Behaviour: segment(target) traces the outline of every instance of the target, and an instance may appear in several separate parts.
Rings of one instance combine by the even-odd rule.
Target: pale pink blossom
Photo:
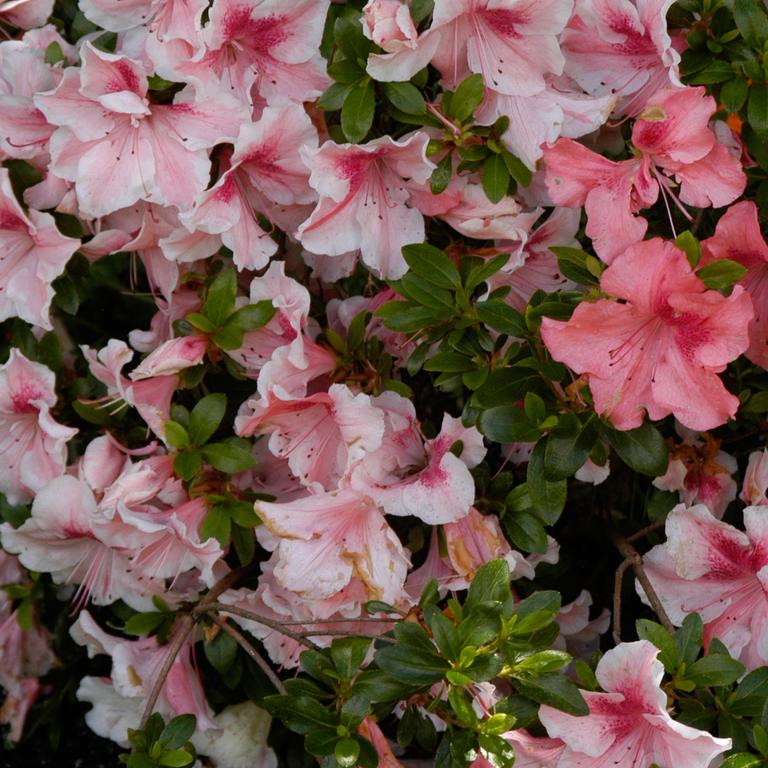
[[[572,0],[463,0],[444,0],[435,5],[430,28],[420,36],[415,49],[404,49],[392,54],[369,58],[368,73],[378,80],[408,80],[428,63],[432,63],[442,75],[445,87],[454,88],[472,73],[482,74],[486,87],[501,93],[518,96],[532,95],[544,90],[546,74],[561,74],[565,63],[557,38],[570,18],[573,6]]]
[[[287,459],[291,471],[306,486],[314,491],[333,490],[352,467],[368,453],[379,448],[384,433],[384,415],[372,405],[368,394],[354,394],[343,384],[334,384],[326,392],[321,392],[302,399],[284,401],[279,399],[248,401],[242,406],[236,422],[236,432],[244,437],[258,434],[269,435],[269,449],[275,456]]]
[[[198,39],[202,25],[201,17],[206,5],[204,0],[80,0],[80,8],[85,16],[96,25],[113,32],[122,32],[144,25],[161,41],[180,38],[194,44]]]
[[[375,43],[387,53],[394,53],[400,50],[416,48],[417,31],[412,20],[408,5],[400,0],[369,0],[363,11],[361,22],[364,35]]]
[[[510,742],[515,751],[515,768],[557,768],[559,758],[565,747],[565,743],[560,739],[555,739],[533,736],[524,729],[517,729],[503,733],[503,738]]]
[[[673,509],[666,521],[667,543],[655,547],[643,557],[645,571],[673,623],[679,626],[690,612],[698,612],[704,623],[704,639],[706,648],[715,637],[724,643],[731,654],[751,670],[768,663],[768,602],[765,585],[768,579],[768,506],[749,506],[744,511],[744,532],[716,519],[703,504],[688,508],[681,504]]]
[[[581,658],[588,658],[599,646],[599,637],[609,629],[611,614],[609,610],[605,608],[595,619],[590,619],[590,609],[593,603],[590,593],[586,590],[582,590],[576,599],[560,608],[556,617],[560,628],[560,634],[555,643],[556,647],[566,650],[574,656]]]
[[[148,355],[129,375],[131,380],[136,381],[150,379],[155,377],[175,375],[186,369],[200,364],[204,361],[209,342],[205,337],[197,335],[191,335],[172,339],[163,343]]]
[[[750,454],[740,497],[747,505],[768,505],[768,448],[761,451],[755,451]]]
[[[58,423],[49,412],[56,405],[55,376],[47,367],[29,360],[17,349],[11,349],[9,360],[0,367],[0,490],[12,505],[26,503],[52,479],[64,473],[66,465],[67,444],[79,431]]]
[[[762,236],[757,207],[753,201],[741,201],[728,209],[718,222],[714,236],[702,241],[702,263],[707,264],[719,259],[728,259],[738,262],[748,270],[739,283],[751,296],[755,310],[755,316],[749,326],[750,345],[745,354],[748,359],[764,368],[768,368],[768,295],[768,245]]]
[[[411,203],[411,195],[404,180],[409,179],[417,183],[426,183],[435,167],[426,157],[427,135],[420,131],[399,142],[385,136],[360,145],[325,143],[318,149],[304,148],[300,153],[311,171],[309,183],[319,194],[319,203],[309,218],[298,228],[297,235],[304,248],[310,252],[338,256],[360,248],[363,261],[375,274],[386,279],[398,279],[408,270],[401,253],[403,245],[423,242],[425,235],[423,215]]]
[[[282,346],[275,349],[270,359],[262,368],[258,376],[257,385],[259,395],[266,400],[276,397],[285,400],[306,397],[311,384],[317,390],[326,389],[329,383],[327,377],[337,368],[338,358],[334,351],[307,338],[301,337],[301,359],[297,361],[296,347],[292,344]]]
[[[679,55],[668,32],[666,14],[674,0],[576,0],[574,14],[562,36],[562,50],[566,57],[565,72],[571,76],[589,93],[595,95],[615,94],[621,99],[617,108],[617,113],[634,115],[641,111],[649,97],[660,88],[682,87],[678,74]]]
[[[586,234],[591,237],[599,257],[609,263],[630,245],[642,239],[647,229],[647,222],[635,214],[655,203],[660,191],[667,204],[675,203],[689,216],[682,203],[698,207],[720,207],[735,201],[744,190],[746,179],[740,163],[717,138],[708,123],[716,108],[715,99],[706,95],[703,87],[678,90],[661,90],[652,96],[633,126],[632,143],[636,151],[633,158],[617,162],[605,158],[569,139],[563,138],[544,151],[545,179],[548,193],[556,204],[571,207],[584,206],[588,219]],[[678,194],[673,189],[678,183],[680,187]]]
[[[52,282],[63,273],[67,263],[80,245],[79,240],[60,234],[52,215],[31,209],[26,214],[15,198],[7,169],[0,167],[0,321],[13,317],[19,317],[32,324],[48,330],[52,328],[49,312],[54,293]]]
[[[328,598],[348,585],[354,576],[365,584],[369,598],[395,603],[401,598],[409,561],[408,555],[376,504],[369,498],[350,490],[340,490],[307,496],[287,503],[257,502],[254,508],[266,527],[279,541],[276,551],[277,561],[274,571],[275,579],[281,586],[306,598]]]
[[[75,183],[79,208],[87,216],[98,217],[131,205],[140,199],[189,209],[197,194],[207,186],[210,173],[210,162],[207,150],[219,142],[234,141],[247,114],[246,108],[225,94],[207,95],[201,100],[178,100],[172,104],[149,104],[147,74],[142,63],[127,57],[103,52],[86,43],[81,50],[82,64],[80,68],[68,68],[60,85],[51,93],[35,96],[35,103],[51,124],[60,126],[51,138],[52,172]]]
[[[54,0],[8,0],[0,3],[0,21],[22,29],[30,29],[44,25],[53,11]]]
[[[598,663],[595,676],[605,692],[581,691],[591,711],[586,717],[577,717],[545,705],[540,708],[539,717],[550,737],[562,739],[566,746],[557,763],[558,768],[603,768],[608,765],[619,765],[623,768],[646,768],[653,763],[665,766],[685,766],[689,768],[708,768],[712,760],[731,748],[731,739],[716,738],[705,732],[675,721],[667,711],[667,696],[660,686],[664,672],[663,664],[657,659],[658,649],[645,639],[630,643],[623,643],[607,652]]]
[[[601,290],[623,301],[607,299],[580,303],[567,323],[544,317],[541,334],[553,357],[579,373],[586,374],[598,413],[610,419],[618,429],[627,430],[641,425],[644,409],[654,421],[672,413],[684,426],[701,431],[714,428],[735,415],[739,402],[737,397],[727,391],[717,374],[748,347],[747,326],[754,313],[746,291],[737,285],[729,298],[706,288],[692,270],[684,253],[670,243],[657,238],[630,246],[601,276]]]

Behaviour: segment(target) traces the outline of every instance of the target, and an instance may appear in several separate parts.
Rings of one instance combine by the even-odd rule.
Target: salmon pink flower
[[[740,285],[727,298],[705,286],[693,272],[684,253],[669,242],[656,238],[629,247],[601,276],[601,291],[616,298],[580,303],[569,322],[543,319],[541,335],[554,358],[587,377],[598,413],[611,420],[618,429],[627,430],[642,425],[644,409],[654,421],[673,413],[683,425],[701,432],[719,426],[735,415],[739,399],[727,391],[717,374],[748,347],[747,327],[753,315],[751,300]]]
[[[562,739],[566,746],[557,763],[558,768],[602,768],[615,765],[624,768],[646,768],[652,764],[693,768],[708,768],[713,759],[730,749],[732,740],[713,737],[709,734],[673,720],[667,710],[667,696],[660,686],[664,672],[663,664],[657,659],[659,650],[648,641],[640,641],[621,644],[605,653],[596,669],[596,678],[605,692],[581,691],[591,712],[585,717],[573,716],[545,705],[540,708],[539,717],[550,737]]]
[[[768,505],[768,448],[761,451],[757,451],[750,454],[740,497],[747,505]]]
[[[703,504],[688,508],[681,504],[673,509],[666,521],[667,542],[654,548],[643,557],[645,571],[673,623],[680,626],[688,613],[699,612],[704,623],[704,641],[707,648],[714,637],[724,643],[733,657],[737,658],[751,670],[768,664],[768,599],[766,595],[768,580],[768,506],[751,506],[744,510],[744,532],[716,519]]]
[[[728,259],[738,262],[748,270],[739,283],[751,296],[755,310],[755,316],[749,327],[750,345],[745,354],[755,364],[768,369],[768,246],[761,232],[757,207],[753,201],[742,201],[730,207],[718,222],[714,236],[702,241],[702,260],[705,265],[719,259]]]
[[[16,349],[11,349],[9,360],[0,367],[0,490],[13,505],[27,502],[51,480],[64,473],[66,465],[67,442],[77,434],[78,430],[62,425],[53,419],[49,411],[56,403],[55,376],[47,367],[29,360]]]
[[[716,108],[715,100],[701,87],[678,90],[660,90],[651,98],[633,126],[632,141],[637,156],[615,163],[564,137],[544,152],[546,187],[555,204],[570,207],[584,206],[588,219],[586,234],[593,239],[597,254],[608,263],[633,243],[643,239],[648,223],[634,214],[656,203],[660,189],[667,205],[672,201],[689,217],[682,203],[698,207],[721,207],[734,201],[744,191],[746,180],[740,163],[716,137],[709,125],[709,120]],[[680,183],[679,196],[672,188]]]
[[[401,141],[394,141],[388,135],[360,145],[325,143],[318,149],[301,149],[302,157],[311,170],[310,185],[318,192],[320,200],[311,215],[298,229],[297,235],[304,248],[311,252],[339,256],[360,248],[363,261],[377,275],[385,279],[399,279],[408,269],[400,252],[404,245],[423,242],[425,234],[423,215],[411,203],[411,196],[404,179],[423,184],[428,180],[435,166],[425,157],[429,137],[421,131]]]

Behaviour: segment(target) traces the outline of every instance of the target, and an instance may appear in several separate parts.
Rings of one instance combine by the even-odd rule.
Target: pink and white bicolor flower
[[[545,705],[540,708],[539,717],[550,737],[561,739],[566,745],[557,762],[558,768],[603,768],[614,765],[624,768],[648,768],[652,763],[666,767],[709,768],[711,761],[732,747],[730,739],[716,738],[705,732],[674,721],[667,710],[667,696],[660,686],[664,672],[663,664],[657,659],[659,650],[646,639],[635,642],[623,643],[605,653],[596,669],[596,678],[605,692],[581,691],[590,711],[586,717],[573,716]]]
[[[64,179],[74,182],[80,211],[86,216],[99,217],[131,205],[140,199],[185,209],[191,207],[196,195],[208,186],[210,163],[207,150],[219,143],[235,141],[242,121],[248,120],[248,109],[229,96],[220,94],[168,104],[150,104],[148,97],[147,73],[142,63],[127,57],[103,52],[86,43],[81,50],[82,64],[80,68],[68,68],[60,85],[52,92],[35,96],[35,103],[51,124],[60,126],[51,138],[52,172]]]
[[[318,149],[304,148],[300,152],[311,173],[309,183],[319,194],[319,203],[309,218],[298,227],[297,236],[304,248],[310,252],[338,256],[360,249],[363,261],[375,274],[385,279],[399,279],[408,269],[401,253],[403,245],[423,242],[425,236],[424,217],[411,203],[411,197],[405,179],[421,184],[427,181],[436,166],[425,157],[429,138],[424,132],[417,132],[400,141],[385,136],[360,145],[325,143]]]

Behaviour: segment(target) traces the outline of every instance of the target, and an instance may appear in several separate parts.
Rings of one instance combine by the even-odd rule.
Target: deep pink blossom
[[[605,692],[581,691],[591,711],[586,717],[577,717],[545,705],[540,708],[539,717],[550,737],[562,739],[566,746],[557,763],[558,768],[603,768],[613,764],[625,768],[646,768],[652,764],[693,768],[708,768],[713,759],[731,748],[731,739],[715,738],[706,732],[675,722],[667,710],[667,694],[659,687],[665,670],[657,657],[659,650],[646,639],[631,643],[623,643],[607,652],[598,663],[595,676]]]
[[[642,423],[644,409],[654,421],[672,413],[686,427],[702,431],[716,427],[735,415],[739,399],[727,391],[717,374],[748,347],[747,327],[754,313],[746,291],[737,285],[729,298],[706,288],[692,270],[684,253],[670,243],[657,238],[630,246],[601,276],[602,292],[621,300],[607,299],[580,303],[569,322],[543,319],[541,335],[554,358],[587,376],[597,412],[610,419],[619,430],[633,429]]]

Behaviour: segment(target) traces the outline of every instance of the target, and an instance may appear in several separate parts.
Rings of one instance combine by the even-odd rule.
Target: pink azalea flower
[[[415,51],[407,48],[396,53],[369,58],[368,73],[378,80],[408,80],[430,61],[441,73],[445,87],[453,88],[472,73],[482,74],[486,86],[494,91],[515,96],[529,96],[544,90],[546,74],[561,74],[565,63],[557,39],[571,16],[573,0],[506,0],[446,0],[435,5],[431,27],[418,39]]]
[[[598,664],[595,676],[605,692],[581,691],[591,711],[586,717],[575,717],[545,705],[540,708],[539,717],[550,737],[562,739],[566,746],[557,763],[558,768],[603,768],[609,764],[626,768],[645,768],[654,763],[664,766],[685,766],[689,768],[707,768],[715,757],[730,749],[732,740],[713,737],[707,733],[676,722],[667,712],[667,697],[660,685],[665,670],[657,657],[659,650],[645,639],[635,642],[622,644],[606,652]]]
[[[0,321],[13,317],[19,317],[32,324],[48,330],[52,328],[49,315],[50,306],[54,293],[51,283],[64,272],[65,266],[80,245],[80,241],[63,235],[59,232],[52,215],[31,209],[26,214],[17,201],[12,190],[8,169],[0,168]]]
[[[378,757],[378,761],[377,765],[381,768],[403,768],[403,764],[396,758],[388,741],[375,720],[372,716],[368,715],[363,719],[358,728],[358,733],[364,738],[368,739],[373,745],[376,750]]]
[[[287,100],[298,102],[314,101],[331,82],[325,73],[325,62],[318,51],[329,0],[294,0],[288,5],[282,0],[258,0],[252,3],[241,0],[218,0],[209,12],[209,20],[202,32],[202,44],[191,58],[186,56],[171,64],[173,79],[194,82],[198,85],[226,90],[239,99],[248,99],[252,89],[271,104]]]
[[[668,242],[655,238],[629,247],[602,275],[601,290],[623,302],[604,298],[593,303],[582,302],[567,323],[546,318],[542,322],[542,337],[554,358],[587,376],[597,412],[612,421],[618,429],[626,430],[642,425],[644,409],[654,421],[672,413],[684,426],[701,431],[712,429],[734,416],[740,401],[727,391],[717,374],[748,347],[747,327],[753,313],[748,294],[737,285],[729,298],[707,289],[693,272],[683,252]]]
[[[112,660],[111,678],[115,690],[123,699],[147,698],[168,654],[167,646],[159,646],[155,637],[128,640],[110,635],[103,631],[87,611],[82,611],[70,630],[70,634],[77,643],[86,647],[89,657],[108,655]],[[158,700],[159,710],[172,716],[189,713],[197,717],[197,727],[204,730],[217,728],[212,711],[207,703],[201,682],[192,662],[194,641],[191,637],[182,646],[172,665]]]
[[[649,97],[660,88],[682,87],[677,68],[680,58],[667,30],[666,14],[674,0],[576,0],[574,14],[562,37],[562,49],[566,57],[565,72],[571,76],[589,93],[594,95],[615,94],[621,98],[617,113],[634,115],[641,111]]]
[[[768,448],[761,451],[757,451],[750,454],[747,469],[745,473],[742,490],[740,497],[747,505],[768,505]]]
[[[768,313],[765,309],[768,305],[768,247],[761,233],[757,207],[752,201],[742,201],[730,207],[718,222],[714,236],[702,241],[702,262],[706,264],[718,259],[728,259],[738,262],[748,270],[739,283],[751,296],[755,310],[755,316],[749,327],[750,345],[745,354],[750,361],[764,368],[768,368]]]
[[[77,434],[78,430],[62,425],[53,419],[49,411],[57,402],[54,374],[43,365],[30,361],[16,349],[11,349],[9,360],[0,367],[0,491],[6,495],[9,503],[15,505],[27,502],[51,480],[64,473],[66,465],[67,442]]]
[[[303,484],[314,491],[333,490],[350,469],[366,455],[380,446],[384,430],[384,415],[371,404],[370,397],[362,393],[354,395],[345,385],[334,384],[328,390],[302,399],[284,401],[276,398],[269,401],[249,401],[242,406],[236,422],[236,430],[239,435],[268,434],[270,451],[277,457],[287,459],[290,469]]]
[[[196,42],[200,33],[202,12],[207,7],[204,0],[128,0],[80,0],[80,8],[85,16],[96,25],[113,32],[122,32],[141,26],[148,26],[149,30],[161,40],[180,38],[192,43]]]
[[[204,336],[191,335],[172,339],[163,343],[146,357],[129,375],[133,381],[145,380],[150,378],[178,374],[184,370],[202,363],[205,358],[209,342]]]
[[[611,614],[609,610],[605,608],[595,619],[590,619],[590,608],[594,602],[588,590],[582,590],[576,599],[570,603],[565,605],[558,611],[557,620],[560,627],[560,634],[556,641],[555,645],[579,658],[587,658],[599,648],[599,637],[609,629]]]
[[[744,511],[745,533],[715,518],[705,506],[699,505],[690,508],[680,505],[674,508],[666,520],[667,543],[652,548],[644,557],[644,567],[672,622],[679,626],[689,612],[699,612],[705,626],[704,640],[706,648],[715,636],[727,646],[731,655],[740,659],[750,670],[768,664],[768,601],[765,588],[768,560],[768,506],[749,506]]]
[[[424,442],[418,433],[412,403],[388,392],[373,401],[385,412],[385,431],[381,448],[367,455],[351,472],[350,485],[360,493],[368,495],[384,508],[387,514],[402,516],[414,515],[430,525],[456,522],[470,513],[475,493],[474,481],[469,470],[480,462],[485,454],[482,437],[475,428],[464,428],[459,420],[444,414],[441,432],[435,439]],[[454,455],[450,449],[457,443],[461,443],[461,455]]]
[[[319,203],[309,218],[298,228],[297,235],[303,247],[312,252],[338,256],[360,248],[363,261],[377,275],[385,279],[398,279],[408,270],[400,249],[406,244],[423,242],[425,234],[423,215],[409,204],[411,196],[404,179],[411,179],[417,183],[426,183],[435,167],[426,157],[427,135],[420,131],[401,141],[395,141],[387,136],[360,145],[325,143],[318,149],[302,148],[301,155],[311,171],[310,184],[319,193]]]
[[[681,502],[689,506],[696,504],[705,504],[716,518],[721,519],[729,503],[736,498],[737,486],[732,476],[737,470],[736,458],[720,450],[720,442],[714,439],[710,434],[700,435],[693,433],[685,434],[682,444],[672,446],[667,472],[653,481],[654,486],[663,490],[679,492]]]
[[[306,598],[327,598],[345,588],[355,576],[366,585],[369,599],[378,599],[394,604],[401,598],[409,561],[407,553],[375,503],[369,498],[350,490],[340,490],[308,496],[285,503],[256,502],[255,509],[269,532],[278,538],[277,561],[274,571],[275,579],[281,586]]]
[[[53,11],[54,0],[8,0],[0,3],[0,21],[22,29],[30,29],[44,25]]]
[[[503,738],[512,744],[515,751],[515,768],[557,768],[558,760],[565,747],[565,743],[560,739],[554,739],[543,737],[535,737],[531,735],[524,729],[517,729],[503,734]]]
[[[65,69],[64,79],[54,92],[35,96],[35,103],[51,124],[60,126],[51,139],[52,171],[62,178],[74,182],[81,212],[87,216],[98,217],[131,205],[140,199],[189,209],[197,194],[207,186],[211,172],[207,150],[220,142],[234,141],[248,112],[238,102],[224,95],[208,96],[203,100],[178,101],[172,104],[150,104],[147,97],[147,74],[142,64],[125,56],[103,53],[87,42],[82,49],[82,67]]]
[[[586,234],[592,238],[598,255],[608,264],[629,245],[643,239],[648,223],[634,214],[656,203],[660,188],[667,205],[673,200],[688,215],[681,203],[699,207],[720,207],[733,202],[744,190],[746,179],[740,164],[716,138],[708,123],[716,108],[714,99],[705,95],[704,87],[657,91],[633,126],[632,141],[638,156],[619,162],[610,161],[569,139],[562,138],[544,152],[546,167],[545,180],[548,192],[555,204],[570,207],[584,206],[588,217]],[[680,185],[679,198],[673,189],[675,178]]]
[[[416,49],[417,32],[410,14],[409,6],[400,0],[370,0],[363,9],[363,15],[361,21],[364,35],[388,53],[393,53],[405,49]]]
[[[336,353],[324,346],[320,345],[308,338],[301,337],[301,361],[296,361],[295,347],[293,344],[281,346],[274,351],[270,360],[263,367],[258,375],[257,386],[259,395],[266,401],[274,397],[283,400],[288,400],[306,397],[309,385],[322,377],[326,377],[336,369],[338,362]],[[325,387],[319,388],[327,388],[329,382],[326,380]]]

